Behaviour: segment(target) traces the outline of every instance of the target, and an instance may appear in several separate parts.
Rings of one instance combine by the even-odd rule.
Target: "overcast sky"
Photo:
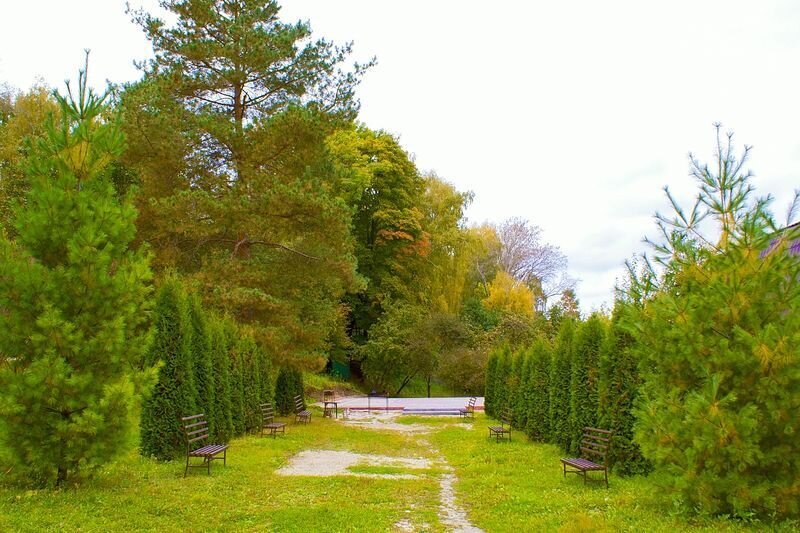
[[[610,302],[625,259],[645,249],[641,237],[655,234],[652,216],[656,210],[668,211],[661,188],[666,184],[688,200],[694,193],[686,156],[690,150],[706,161],[713,157],[715,121],[735,131],[738,144],[754,145],[750,165],[758,192],[776,196],[775,211],[783,212],[800,180],[800,30],[800,2],[789,0],[562,1],[380,0],[285,0],[282,13],[285,20],[308,19],[317,34],[338,42],[355,41],[355,60],[378,56],[378,65],[368,73],[358,93],[362,103],[361,120],[370,127],[395,133],[423,171],[433,171],[476,197],[468,213],[471,222],[496,221],[519,215],[542,227],[546,240],[561,247],[570,260],[570,273],[581,280],[577,290],[584,312]],[[96,85],[137,79],[139,74],[131,62],[150,57],[149,43],[127,17],[122,0],[29,0],[4,4],[0,21],[0,81],[25,90],[39,78],[55,88],[76,75],[85,48],[91,48],[90,75]],[[154,7],[154,0],[130,0],[133,6]]]

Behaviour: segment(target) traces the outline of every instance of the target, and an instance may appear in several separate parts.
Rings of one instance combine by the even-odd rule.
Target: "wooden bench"
[[[334,417],[338,419],[338,402],[336,398],[335,391],[331,390],[323,390],[323,417]]]
[[[460,417],[465,419],[469,417],[474,418],[475,406],[477,398],[472,396],[469,400],[467,405],[463,408],[459,408],[459,413]]]
[[[285,430],[286,424],[282,422],[274,422],[274,411],[271,403],[261,404],[262,420],[261,436],[264,435],[265,430],[269,431],[271,435],[274,439],[279,431],[285,435]]]
[[[302,396],[298,395],[295,398],[295,422],[307,423],[310,421],[311,413],[310,411],[306,410]]]
[[[187,450],[186,465],[184,476],[185,478],[190,468],[206,468],[210,476],[210,465],[213,460],[219,460],[218,455],[222,454],[223,465],[226,465],[226,457],[228,445],[202,443],[196,448],[198,442],[208,440],[209,436],[209,430],[208,423],[204,418],[204,414],[199,414],[195,415],[187,416],[181,418],[186,436],[187,440]],[[193,457],[203,458],[202,464],[191,464],[189,459]]]
[[[585,485],[587,481],[587,472],[596,471],[603,471],[606,488],[608,488],[608,473],[607,456],[613,432],[607,430],[588,427],[584,427],[580,447],[581,456],[577,458],[561,458],[565,479],[567,473],[575,473],[583,476]],[[567,467],[571,468],[569,471]]]
[[[489,438],[496,437],[498,443],[502,438],[507,436],[509,441],[511,440],[511,428],[512,412],[510,408],[506,408],[500,417],[501,425],[499,426],[488,426],[489,434]]]

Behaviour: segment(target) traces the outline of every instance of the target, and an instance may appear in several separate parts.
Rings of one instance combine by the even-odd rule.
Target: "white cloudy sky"
[[[666,207],[661,188],[666,184],[687,198],[693,194],[686,155],[691,150],[707,161],[712,157],[715,120],[735,131],[738,142],[753,145],[751,164],[759,192],[773,194],[781,213],[800,182],[800,2],[789,0],[558,1],[498,0],[490,3],[467,0],[284,0],[282,13],[286,19],[308,19],[317,33],[338,42],[355,41],[355,59],[378,58],[379,64],[368,74],[359,92],[362,103],[361,120],[371,127],[395,133],[423,170],[431,170],[477,196],[468,213],[471,222],[499,221],[511,216],[523,216],[544,229],[545,239],[560,246],[570,259],[570,273],[581,280],[577,292],[585,311],[609,301],[623,261],[642,249],[641,236],[653,233],[652,213]],[[139,76],[131,61],[150,56],[149,44],[125,14],[123,0],[27,0],[4,5],[0,22],[0,82],[27,89],[39,77],[53,87],[77,73],[84,48],[91,48],[90,74],[96,82],[133,80]],[[131,0],[133,6],[153,7],[154,0]]]

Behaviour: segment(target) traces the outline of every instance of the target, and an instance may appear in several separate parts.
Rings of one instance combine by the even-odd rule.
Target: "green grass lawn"
[[[439,477],[447,466],[437,462],[427,471],[414,468],[355,466],[348,471],[363,474],[413,474],[413,479],[342,476],[331,477],[283,476],[275,472],[299,451],[329,449],[390,456],[444,459],[455,470],[457,503],[467,511],[470,522],[486,531],[589,530],[673,531],[678,530],[791,530],[799,524],[749,524],[723,519],[691,519],[673,511],[670,501],[652,478],[622,479],[612,475],[610,490],[598,485],[585,487],[577,476],[561,478],[558,450],[551,446],[528,443],[518,432],[511,443],[497,443],[487,438],[487,419],[480,414],[473,423],[447,417],[410,419],[416,424],[429,424],[432,432],[420,435],[349,427],[333,420],[321,419],[316,411],[309,425],[289,425],[285,437],[246,437],[232,442],[227,467],[214,463],[211,476],[198,469],[183,479],[183,462],[160,463],[139,457],[133,448],[90,482],[63,490],[27,490],[8,484],[4,470],[0,470],[0,531],[244,530],[307,531],[392,531],[404,518],[420,531],[445,531],[439,519]]]

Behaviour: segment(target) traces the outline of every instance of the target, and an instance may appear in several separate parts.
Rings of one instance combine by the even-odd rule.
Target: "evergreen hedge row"
[[[584,426],[601,427],[614,430],[615,435],[608,461],[613,469],[622,475],[648,472],[650,467],[636,444],[632,442],[633,424],[632,406],[640,382],[636,364],[626,343],[627,339],[618,326],[618,313],[611,322],[599,315],[593,315],[582,323],[565,317],[560,323],[558,334],[553,341],[543,338],[536,341],[528,348],[515,353],[506,345],[491,352],[487,363],[485,407],[488,416],[499,417],[507,407],[513,410],[513,426],[526,433],[532,440],[556,444],[567,453],[577,453]]]
[[[156,297],[154,341],[145,357],[145,366],[159,365],[158,381],[152,393],[143,403],[141,415],[140,451],[142,455],[168,461],[185,453],[186,442],[180,417],[204,412],[210,430],[210,440],[221,443],[260,427],[260,404],[273,401],[272,372],[270,359],[247,331],[237,327],[231,320],[206,313],[197,296],[190,296],[177,278],[168,277],[161,286]]]

